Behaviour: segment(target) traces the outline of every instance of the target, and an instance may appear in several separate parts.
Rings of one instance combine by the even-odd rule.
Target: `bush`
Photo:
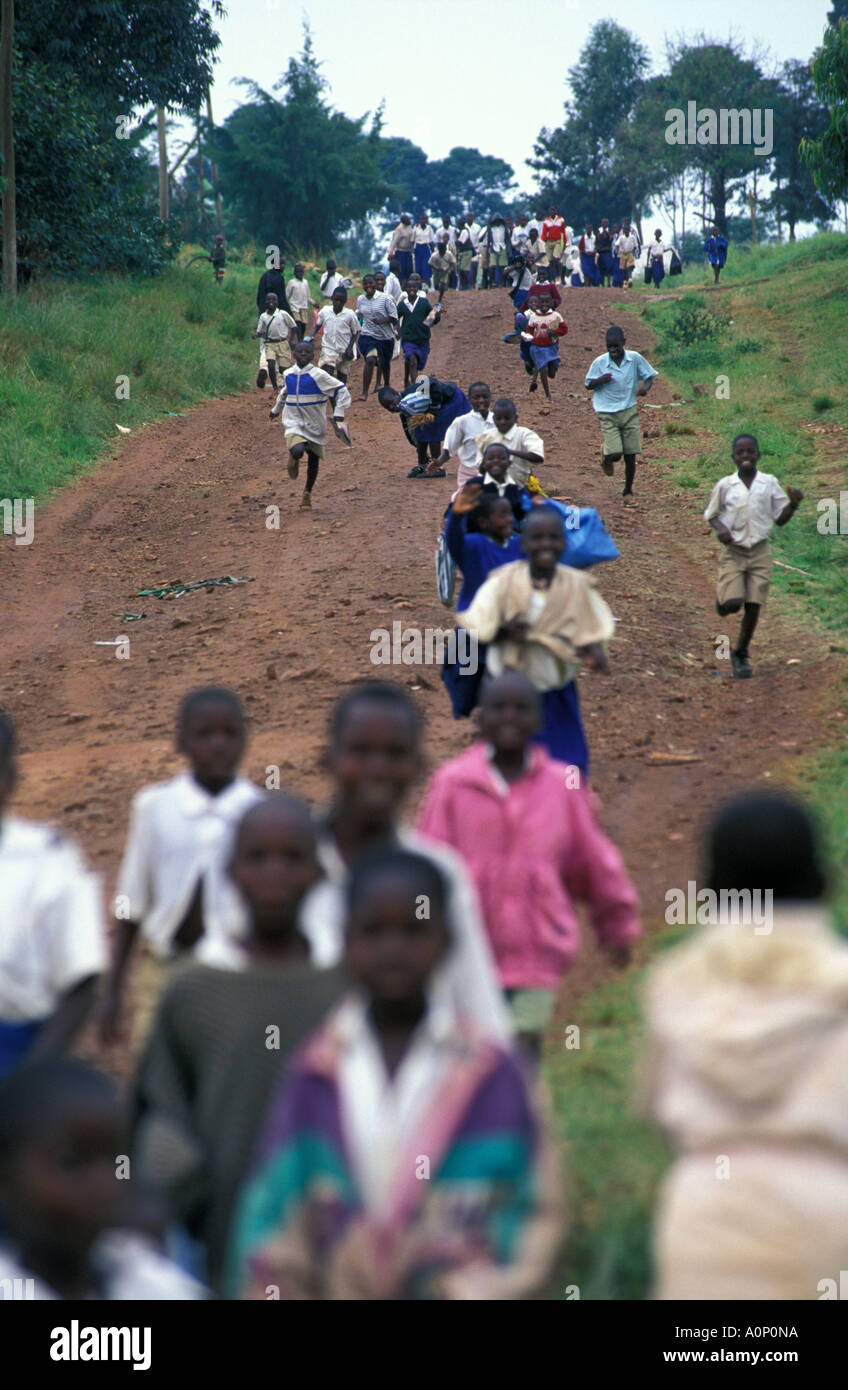
[[[812,402],[813,408],[816,413],[822,413],[834,407],[837,403],[835,399],[827,393],[815,393],[812,398]]]
[[[709,308],[700,296],[688,295],[675,305],[663,327],[662,344],[664,348],[691,347],[708,341],[713,342],[719,339],[727,330],[727,320]]]

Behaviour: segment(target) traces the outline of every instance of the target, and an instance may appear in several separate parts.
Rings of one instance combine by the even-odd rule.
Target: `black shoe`
[[[425,468],[417,464],[408,472],[407,477],[410,478],[419,478],[427,476]]]
[[[261,368],[257,374],[256,383],[257,387],[261,389],[266,385],[267,379],[267,369]]]
[[[734,678],[750,678],[752,675],[752,670],[749,658],[747,654],[736,651],[731,651],[732,674]]]
[[[606,476],[614,476],[614,462],[603,456],[602,457],[601,464],[602,470]]]

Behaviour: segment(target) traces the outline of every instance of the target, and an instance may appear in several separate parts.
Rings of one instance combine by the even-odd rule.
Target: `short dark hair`
[[[469,520],[477,524],[488,519],[497,505],[504,503],[512,509],[508,498],[502,496],[496,492],[483,493],[477,504],[469,515]]]
[[[354,864],[347,887],[347,912],[352,913],[374,883],[384,877],[401,876],[406,879],[418,894],[424,895],[444,914],[448,896],[448,885],[444,874],[435,861],[427,855],[404,849],[384,847],[360,857]]]
[[[534,521],[539,519],[554,518],[558,522],[565,542],[565,528],[563,516],[559,509],[549,504],[544,504],[533,506],[523,519],[521,526],[521,534],[524,535]]]
[[[606,340],[626,341],[623,329],[617,325],[612,325],[607,328],[605,336]]]
[[[178,733],[183,734],[198,710],[204,706],[214,704],[226,706],[233,715],[241,729],[246,725],[246,715],[240,699],[233,691],[225,687],[208,686],[193,690],[183,698],[179,708],[177,723]]]
[[[395,398],[399,393],[393,388],[389,386],[384,386],[379,388],[377,393],[379,402],[382,406],[388,402],[390,397]]]
[[[482,389],[491,392],[488,383],[481,381],[473,381],[468,388],[468,395],[470,396],[474,391]]]
[[[514,401],[510,398],[503,397],[494,402],[493,411],[499,409],[503,410],[508,408],[517,413],[516,407]]]
[[[757,437],[751,433],[747,432],[742,432],[735,436],[732,443],[732,450],[735,449],[737,442],[744,439],[752,441],[759,452],[759,445]]]
[[[772,890],[775,900],[815,901],[823,897],[827,887],[826,876],[821,862],[816,828],[806,807],[795,796],[775,790],[755,790],[739,795],[720,808],[711,821],[707,833],[707,885],[715,891],[726,889]]]
[[[419,742],[422,733],[423,721],[419,710],[412,698],[402,686],[388,681],[365,681],[356,685],[337,700],[333,708],[330,719],[330,736],[332,741],[337,740],[352,712],[358,704],[366,702],[381,703],[386,706],[407,714],[415,743]]]
[[[22,1066],[5,1078],[0,1085],[0,1168],[6,1166],[32,1139],[49,1132],[53,1126],[57,1112],[71,1105],[74,1100],[90,1098],[117,1104],[116,1090],[112,1080],[101,1072],[73,1058],[65,1056],[52,1056]]]

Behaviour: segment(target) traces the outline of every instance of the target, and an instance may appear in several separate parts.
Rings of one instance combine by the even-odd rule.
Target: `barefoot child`
[[[429,266],[433,274],[433,285],[438,294],[438,305],[442,306],[444,295],[457,271],[457,263],[456,258],[450,248],[450,242],[447,236],[438,242],[436,251],[431,255]]]
[[[353,310],[346,307],[347,291],[343,286],[333,290],[330,304],[323,307],[320,311],[314,337],[322,334],[319,367],[328,369],[332,375],[346,385],[348,373],[356,350],[356,341],[360,333],[360,322]]]
[[[532,740],[540,725],[539,695],[531,681],[520,672],[506,671],[497,679],[484,679],[477,712],[480,741],[438,769],[428,784],[417,821],[420,831],[455,848],[466,861],[475,883],[501,983],[510,1000],[516,1030],[538,1056],[542,1035],[549,1024],[561,978],[573,964],[579,950],[580,932],[575,904],[586,902],[598,940],[621,961],[628,957],[631,944],[641,935],[636,893],[616,848],[601,832],[576,769],[563,766]]]
[[[538,389],[539,376],[546,396],[550,400],[549,380],[556,375],[560,362],[557,340],[568,332],[567,327],[561,315],[554,310],[550,294],[540,289],[537,294],[538,311],[532,309],[527,315],[527,327],[522,333],[522,340],[529,342],[529,350],[534,369],[529,389],[532,393]]]
[[[405,361],[404,387],[409,387],[415,382],[426,364],[429,354],[431,327],[439,323],[442,309],[438,305],[434,308],[423,289],[420,275],[414,273],[408,277],[406,290],[398,302],[397,311],[400,324],[400,342]]]
[[[479,472],[485,450],[490,443],[503,443],[509,454],[510,480],[526,487],[532,478],[532,466],[544,462],[544,444],[540,436],[530,428],[519,425],[517,409],[514,402],[508,398],[501,398],[496,401],[492,411],[494,424],[493,428],[483,432],[477,437],[477,463]]]
[[[460,1002],[444,992],[444,969],[457,945],[446,913],[447,885],[431,859],[388,846],[355,866],[348,891],[345,957],[351,992],[300,1054],[271,1106],[254,1176],[242,1201],[235,1261],[236,1281],[243,1297],[265,1300],[271,1286],[286,1300],[504,1300],[540,1296],[561,1240],[561,1190],[547,1137],[521,1069],[512,1053],[467,1017]]]
[[[441,455],[427,465],[428,474],[444,466],[454,454],[458,459],[457,476],[457,491],[478,474],[476,441],[480,434],[495,423],[490,409],[491,393],[487,384],[479,381],[471,383],[468,394],[471,410],[455,418],[449,426],[445,435]]]
[[[375,276],[368,274],[362,278],[363,293],[357,300],[356,310],[362,327],[359,342],[359,349],[364,361],[362,394],[358,399],[362,402],[366,402],[375,368],[377,373],[376,390],[380,389],[381,377],[384,386],[389,386],[392,356],[396,338],[399,329],[398,312],[393,298],[386,293],[378,293]]]
[[[256,331],[252,335],[254,339],[261,339],[260,364],[256,387],[263,388],[268,377],[274,390],[279,390],[277,374],[278,363],[282,372],[291,365],[290,335],[296,331],[296,322],[290,314],[278,308],[278,297],[270,291],[266,297],[266,308],[259,318]]]
[[[791,486],[785,492],[774,475],[758,472],[757,465],[760,455],[757,439],[753,435],[741,434],[733,440],[732,457],[737,471],[721,479],[715,486],[704,516],[716,533],[723,548],[719,560],[716,606],[719,615],[724,616],[744,609],[737,645],[731,653],[732,673],[735,678],[749,678],[752,674],[748,648],[769,590],[772,560],[769,537],[773,524],[782,526],[792,519],[803,498],[801,490]]]
[[[101,1041],[108,1044],[119,1036],[126,976],[139,936],[148,948],[139,983],[135,1040],[139,1044],[174,960],[193,951],[203,936],[228,937],[240,930],[241,914],[232,891],[228,891],[225,876],[232,835],[245,809],[261,796],[257,786],[237,774],[246,745],[245,713],[237,696],[228,689],[207,686],[187,695],[180,706],[177,728],[177,749],[186,757],[190,769],[167,782],[144,788],[133,800],[126,846],[118,877],[115,902],[116,918],[112,963],[99,1011]]]
[[[187,1300],[206,1297],[205,1289],[158,1253],[150,1241],[130,1228],[135,1216],[132,1186],[117,1162],[126,1151],[123,1110],[111,1080],[73,1059],[56,1057],[32,1063],[0,1084],[0,1199],[4,1214],[0,1252],[0,1300],[26,1297],[38,1300],[107,1301]],[[136,1361],[134,1369],[146,1369],[142,1361]]]
[[[488,673],[495,676],[510,668],[526,673],[542,697],[542,726],[534,737],[555,758],[577,767],[584,776],[588,775],[589,754],[581,719],[575,679],[582,660],[605,673],[609,668],[605,645],[615,631],[612,615],[586,572],[570,568],[561,563],[566,541],[562,515],[551,505],[534,506],[522,524],[522,543],[526,558],[495,570],[478,591],[469,609],[457,614],[457,621],[488,647],[486,663]]]
[[[350,394],[344,382],[313,365],[314,343],[311,339],[294,346],[294,366],[285,374],[282,387],[270,415],[272,419],[281,413],[289,459],[287,470],[290,478],[297,479],[301,460],[306,456],[308,469],[300,506],[301,510],[311,510],[313,489],[318,475],[320,460],[325,456],[323,443],[327,427],[327,403],[332,405],[332,422],[335,433],[350,447],[351,441],[344,419],[344,412],[351,402]]]
[[[14,728],[8,717],[0,713],[0,1079],[34,1057],[67,1048],[83,1026],[93,1006],[96,987],[107,963],[99,882],[87,869],[77,849],[53,827],[19,819],[5,811],[16,781]]]
[[[133,1102],[133,1156],[136,1174],[167,1201],[172,1215],[202,1245],[205,1278],[220,1292],[234,1203],[247,1170],[267,1105],[280,1073],[292,1055],[340,996],[344,984],[339,970],[313,967],[308,943],[298,926],[298,912],[305,895],[319,878],[314,827],[307,806],[279,793],[260,800],[245,813],[236,832],[228,873],[247,905],[248,926],[244,939],[203,953],[203,963],[190,966],[171,981],[160,1003],[135,1080]],[[266,1046],[272,1029],[274,1048]]]
[[[602,469],[607,476],[614,476],[614,463],[624,456],[625,482],[622,496],[626,503],[633,497],[637,453],[641,450],[641,431],[636,397],[647,395],[658,373],[639,353],[625,350],[626,339],[621,327],[611,326],[606,333],[606,353],[592,361],[585,380],[585,387],[593,393],[593,407],[598,416],[603,438]]]

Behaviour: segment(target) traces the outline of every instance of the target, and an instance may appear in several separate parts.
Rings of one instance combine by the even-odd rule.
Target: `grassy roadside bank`
[[[657,337],[651,359],[686,404],[649,412],[659,424],[658,446],[683,507],[703,511],[716,478],[731,471],[730,444],[736,432],[751,431],[759,437],[763,469],[803,488],[806,501],[791,525],[775,534],[775,555],[795,570],[774,570],[774,600],[789,592],[829,635],[836,659],[848,649],[848,495],[843,534],[822,534],[818,502],[838,498],[848,485],[848,356],[841,349],[841,329],[848,306],[848,237],[824,235],[793,246],[759,249],[732,257],[719,291],[710,290],[711,273],[693,266],[659,293],[638,286],[624,310],[641,315]],[[661,1137],[635,1114],[635,1061],[642,1049],[640,1000],[645,968],[601,985],[579,1001],[580,1049],[550,1048],[545,1063],[558,1131],[565,1135],[574,1220],[554,1297],[566,1300],[568,1286],[578,1285],[581,1299],[642,1299],[650,1294],[650,1226],[657,1186],[670,1157]],[[828,741],[814,757],[780,764],[774,780],[793,785],[813,807],[824,833],[832,873],[834,918],[844,931],[848,925],[848,712],[844,675],[827,716]],[[693,305],[718,319],[717,336],[688,344],[682,340]],[[646,963],[682,935],[667,928],[648,937]]]

